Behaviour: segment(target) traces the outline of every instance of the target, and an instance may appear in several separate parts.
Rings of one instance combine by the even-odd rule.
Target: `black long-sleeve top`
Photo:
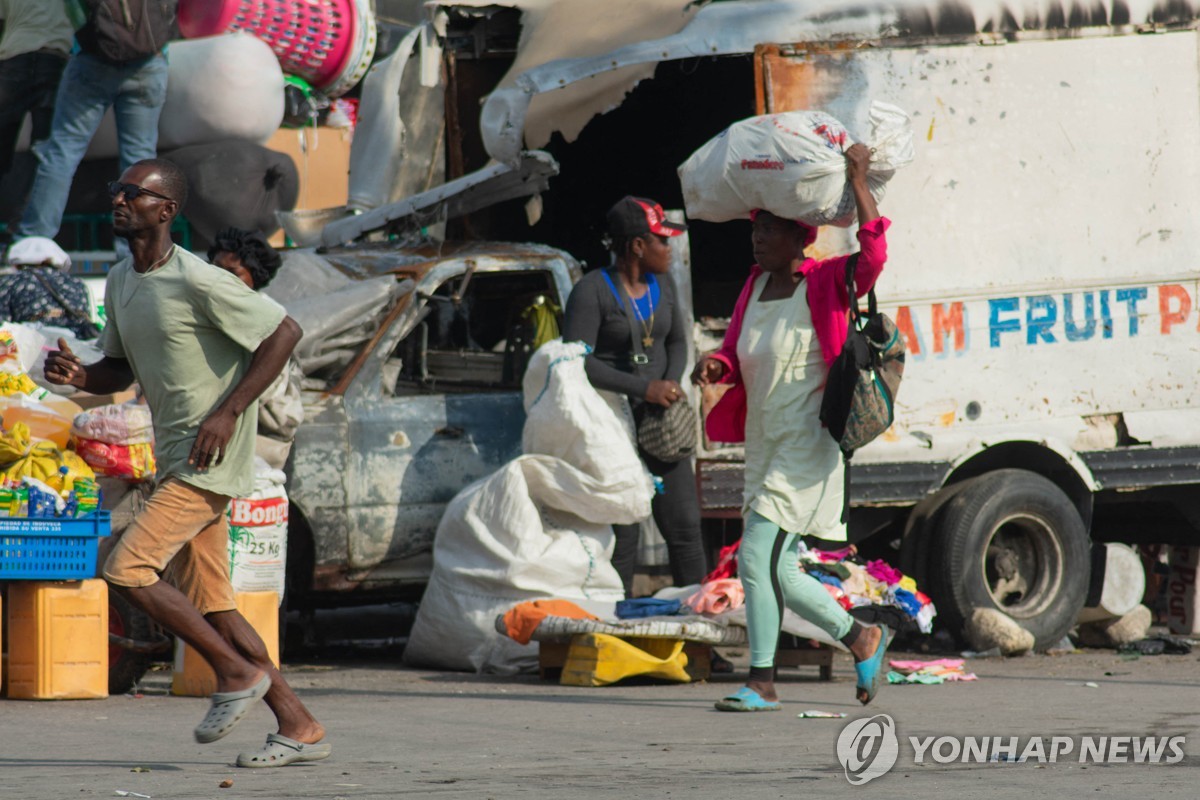
[[[635,371],[631,359],[634,352],[630,335],[644,336],[640,323],[624,310],[613,293],[601,270],[594,270],[583,277],[572,290],[567,302],[562,337],[563,341],[582,341],[594,349],[584,363],[591,384],[599,389],[623,393],[636,403],[643,400],[651,380],[681,380],[687,355],[687,320],[679,313],[673,281],[666,275],[658,275],[659,299],[655,307],[652,330],[653,344],[644,350],[650,361]],[[621,279],[614,273],[610,273],[614,283]]]

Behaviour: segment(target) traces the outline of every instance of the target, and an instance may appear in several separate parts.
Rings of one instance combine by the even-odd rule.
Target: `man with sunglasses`
[[[132,256],[116,264],[109,273],[106,288],[107,326],[98,344],[105,357],[85,366],[60,339],[59,350],[47,356],[45,374],[49,381],[97,394],[118,391],[138,380],[154,418],[159,483],[150,498],[112,550],[102,570],[106,580],[134,604],[193,647],[209,662],[217,676],[217,692],[194,738],[203,743],[221,739],[263,697],[280,723],[261,751],[243,753],[236,762],[242,767],[268,767],[327,758],[331,746],[323,741],[324,731],[271,663],[260,637],[237,610],[229,578],[226,509],[230,498],[252,493],[257,399],[280,372],[302,334],[299,327],[276,302],[172,243],[169,229],[187,195],[187,180],[178,166],[161,158],[137,162],[110,185],[114,233],[127,241]],[[159,580],[166,570],[170,582]]]

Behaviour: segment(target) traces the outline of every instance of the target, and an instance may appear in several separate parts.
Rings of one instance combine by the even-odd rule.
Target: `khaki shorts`
[[[162,577],[182,592],[201,614],[233,610],[236,606],[230,576],[226,508],[231,498],[201,489],[174,478],[169,478],[158,486],[116,544],[104,565],[103,578],[118,587],[143,587],[152,585]]]

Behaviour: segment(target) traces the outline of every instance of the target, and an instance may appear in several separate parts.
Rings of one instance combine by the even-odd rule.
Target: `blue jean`
[[[27,111],[32,119],[31,140],[35,143],[46,139],[50,132],[57,89],[67,61],[66,54],[37,51],[18,55],[0,62],[0,177],[11,167],[19,133]]]
[[[78,52],[68,62],[58,88],[50,136],[34,148],[39,163],[33,186],[18,232],[19,236],[42,236],[52,238],[58,234],[75,172],[108,108],[113,107],[116,121],[121,172],[137,161],[155,157],[159,118],[166,95],[168,68],[165,56],[159,55],[130,65],[112,65]]]

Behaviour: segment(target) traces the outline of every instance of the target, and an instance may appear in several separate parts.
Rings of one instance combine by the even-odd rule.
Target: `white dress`
[[[763,273],[755,283],[737,343],[737,354],[747,398],[744,516],[753,510],[780,526],[783,531],[838,541],[846,540],[846,526],[841,522],[844,486],[843,460],[838,445],[818,420],[827,369],[814,329],[803,283],[791,298],[765,301],[758,300],[770,276]]]

